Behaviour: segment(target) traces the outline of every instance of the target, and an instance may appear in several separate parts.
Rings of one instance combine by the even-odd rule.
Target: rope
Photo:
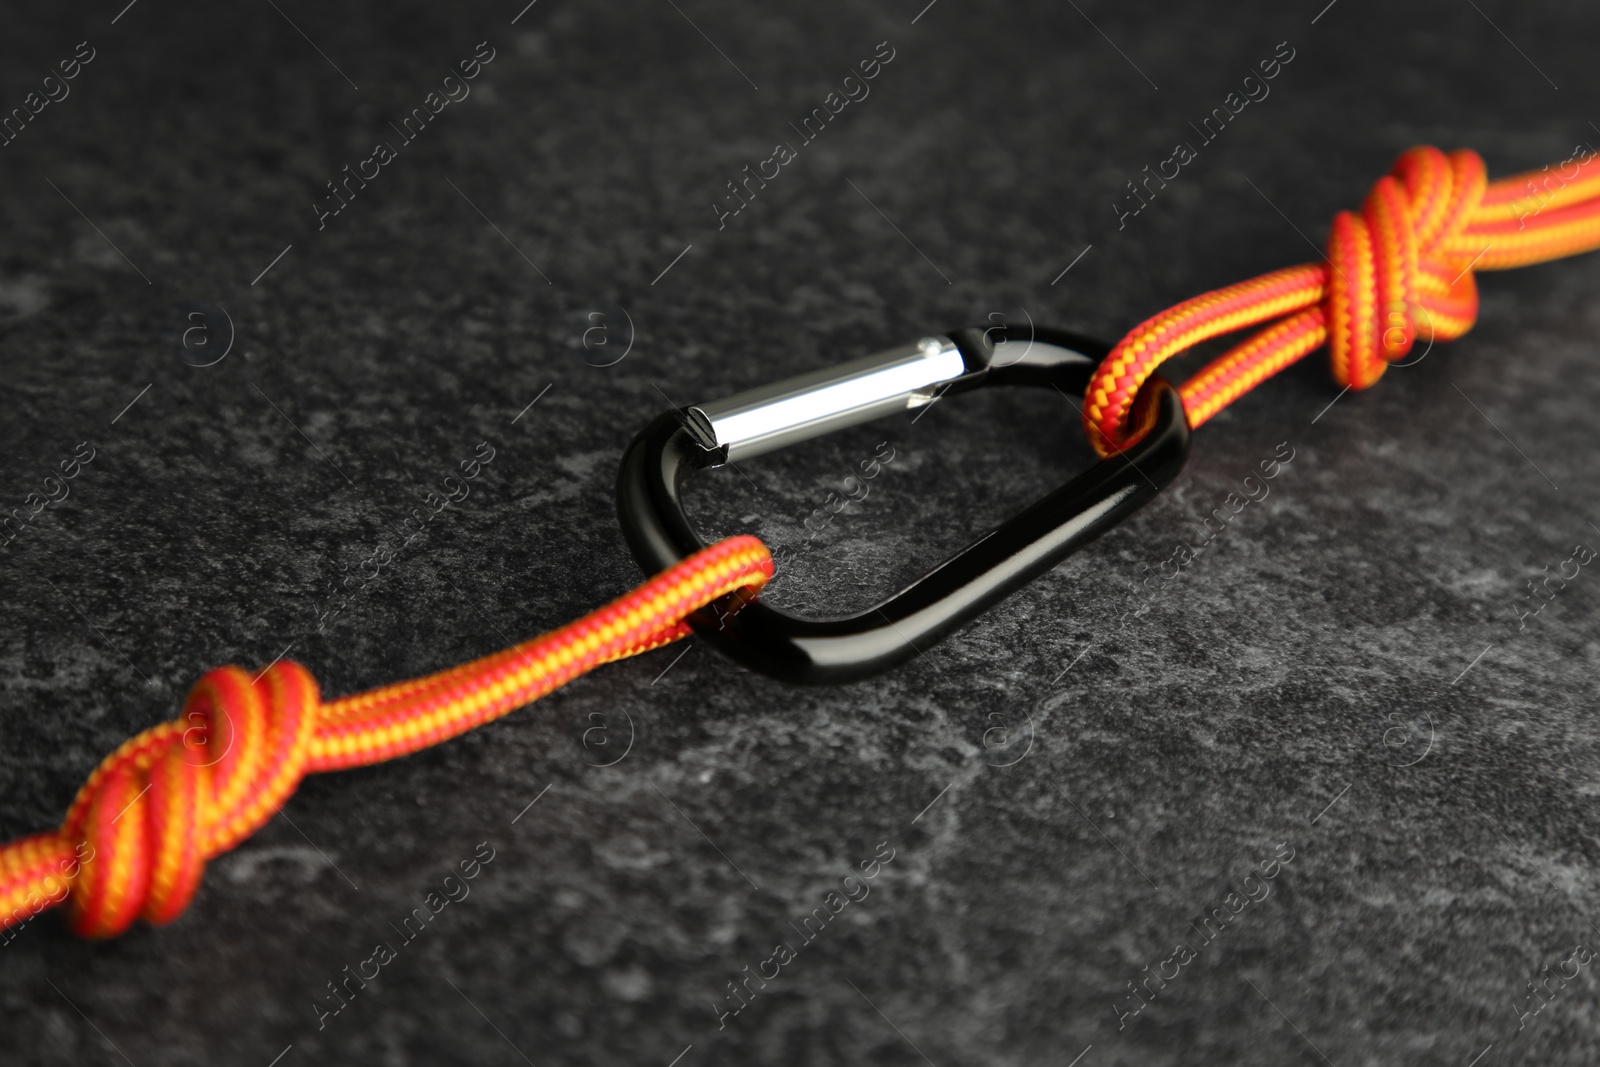
[[[1479,301],[1473,272],[1525,266],[1600,248],[1600,154],[1572,158],[1560,169],[1548,168],[1488,183],[1482,157],[1465,149],[1448,155],[1427,146],[1410,149],[1372,189],[1360,213],[1342,212],[1334,219],[1324,262],[1282,269],[1187,300],[1147,320],[1128,334],[1104,361],[1088,387],[1083,413],[1086,434],[1104,456],[1128,444],[1128,415],[1140,388],[1158,366],[1201,342],[1248,327],[1270,324],[1208,365],[1179,388],[1190,424],[1195,429],[1266,379],[1328,342],[1337,383],[1358,390],[1374,385],[1389,362],[1403,358],[1417,341],[1450,340],[1465,334],[1475,322]]]
[[[64,903],[74,931],[94,939],[117,936],[139,918],[162,925],[182,914],[198,888],[206,862],[240,844],[278,812],[306,774],[370,765],[416,752],[506,715],[600,665],[658,647],[688,635],[687,616],[730,592],[752,599],[773,575],[771,556],[759,539],[740,535],[703,550],[596,612],[542,636],[457,668],[325,703],[310,672],[293,662],[275,662],[255,677],[232,665],[207,672],[189,693],[179,720],[160,724],[127,741],[93,771],[58,829],[0,846],[0,933]],[[1207,339],[1252,326],[1271,324],[1188,380],[1180,390],[1191,426],[1198,427],[1253,386],[1329,341],[1336,380],[1348,387],[1367,388],[1420,338],[1446,340],[1465,334],[1477,316],[1476,270],[1507,269],[1600,248],[1600,155],[1573,161],[1574,175],[1535,172],[1489,184],[1479,155],[1423,147],[1410,150],[1374,188],[1360,214],[1342,212],[1334,221],[1326,262],[1281,270],[1188,300],[1138,326],[1112,351],[1090,384],[1083,415],[1089,438],[1107,455],[1126,443],[1126,420],[1141,385],[1162,362]]]
[[[438,744],[531,702],[600,665],[665,645],[690,633],[686,617],[720,597],[743,589],[741,604],[756,594],[773,574],[770,554],[757,538],[737,535],[699,552],[605,607],[559,629],[485,658],[426,677],[323,703],[311,673],[296,663],[277,661],[256,677],[233,665],[207,672],[189,693],[179,719],[156,726],[127,741],[95,769],[74,800],[60,828],[0,847],[0,932],[64,902],[74,931],[91,938],[116,937],[139,918],[158,925],[181,915],[197,889],[207,861],[241,843],[277,813],[305,775],[384,762]]]

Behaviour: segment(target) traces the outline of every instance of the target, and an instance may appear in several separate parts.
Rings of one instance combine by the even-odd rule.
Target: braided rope
[[[505,715],[600,665],[672,642],[688,634],[687,616],[729,592],[752,598],[773,575],[771,556],[759,540],[741,535],[707,548],[594,613],[540,637],[454,669],[324,703],[310,673],[293,662],[275,662],[254,679],[236,666],[205,674],[186,698],[181,719],[156,726],[127,741],[94,769],[59,828],[0,847],[0,932],[64,902],[77,933],[98,938],[117,936],[139,918],[160,925],[181,915],[197,889],[207,861],[239,844],[274,816],[306,774],[378,763],[429,747]],[[1191,426],[1197,427],[1266,378],[1328,342],[1336,380],[1350,388],[1368,388],[1420,338],[1446,340],[1463,335],[1475,322],[1478,301],[1473,271],[1507,269],[1600,248],[1600,156],[1585,157],[1547,196],[1533,191],[1539,171],[1488,184],[1478,155],[1420,147],[1407,152],[1370,193],[1360,215],[1344,211],[1334,220],[1326,262],[1287,268],[1193,298],[1140,324],[1113,350],[1091,381],[1083,412],[1088,437],[1105,454],[1126,443],[1126,422],[1140,387],[1161,363],[1205,340],[1251,326],[1267,326],[1193,376],[1180,390]]]
[[[1337,383],[1360,390],[1375,384],[1389,362],[1403,358],[1418,340],[1452,340],[1470,330],[1479,309],[1474,272],[1524,266],[1600,248],[1600,154],[1569,160],[1573,173],[1532,172],[1488,183],[1483,159],[1471,151],[1444,152],[1425,146],[1410,149],[1372,189],[1360,213],[1341,212],[1332,223],[1325,262],[1282,269],[1187,300],[1141,323],[1114,348],[1089,384],[1083,411],[1086,434],[1104,455],[1128,443],[1128,416],[1140,388],[1157,367],[1200,342],[1252,326],[1266,327],[1213,361],[1179,388],[1190,424],[1195,429],[1264,380],[1327,342]]]
[[[755,537],[737,536],[703,550],[610,604],[564,627],[482,659],[435,674],[325,703],[311,674],[297,663],[276,662],[255,678],[236,666],[221,667],[205,674],[187,696],[180,719],[153,727],[126,742],[92,772],[57,831],[27,837],[0,849],[0,931],[26,921],[50,906],[66,903],[74,931],[91,938],[116,937],[139,918],[158,925],[181,915],[197,889],[207,861],[239,844],[273,817],[307,774],[373,764],[416,752],[501,717],[603,664],[667,644],[689,634],[687,616],[729,592],[753,598],[773,574],[770,554]]]

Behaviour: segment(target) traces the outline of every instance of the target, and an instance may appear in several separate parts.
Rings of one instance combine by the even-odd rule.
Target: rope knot
[[[1191,428],[1197,428],[1261,382],[1328,342],[1336,381],[1349,388],[1366,388],[1379,379],[1388,363],[1408,355],[1416,341],[1451,340],[1468,332],[1477,317],[1478,299],[1474,271],[1507,269],[1600,248],[1600,155],[1573,156],[1559,172],[1515,176],[1488,184],[1483,160],[1472,151],[1442,152],[1426,145],[1404,153],[1390,174],[1376,183],[1360,212],[1341,212],[1332,225],[1326,260],[1278,270],[1191,298],[1138,324],[1107,356],[1088,385],[1081,416],[1091,443],[1104,457],[1129,444],[1128,420],[1141,387],[1163,362],[1207,340],[1251,327],[1263,327],[1187,379],[1179,389]]]
[[[69,903],[73,929],[84,936],[103,938],[121,934],[138,918],[161,925],[181,915],[197,889],[207,861],[235,846],[275,815],[303,777],[321,700],[314,678],[299,664],[279,661],[254,680],[239,667],[224,667],[205,673],[188,695],[179,721],[165,723],[131,739],[98,766],[76,798],[59,833],[62,841],[87,858],[74,877]]]
[[[1486,167],[1476,152],[1459,151],[1446,155],[1436,148],[1424,146],[1406,151],[1390,174],[1377,181],[1359,213],[1344,210],[1334,219],[1327,247],[1327,285],[1323,304],[1335,378],[1339,384],[1362,390],[1378,381],[1388,363],[1406,357],[1417,340],[1448,340],[1463,335],[1475,322],[1478,301],[1472,261],[1458,240],[1481,203],[1487,187]]]
[[[195,893],[208,860],[236,846],[277,813],[305,774],[369,765],[414,753],[499,718],[599,666],[687,637],[691,615],[726,596],[761,589],[773,575],[771,555],[759,539],[741,534],[702,549],[603,607],[571,623],[467,664],[323,703],[316,683],[304,667],[277,661],[254,679],[235,666],[213,670],[201,678],[185,701],[181,718],[152,728],[128,741],[97,767],[74,801],[60,829],[0,845],[0,939],[48,907],[67,903],[75,931],[90,937],[115,937],[140,917],[159,925],[179,916]]]

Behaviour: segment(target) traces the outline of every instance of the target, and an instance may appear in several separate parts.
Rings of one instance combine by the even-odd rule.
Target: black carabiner
[[[829,684],[855,681],[907,661],[1120,522],[1173,481],[1188,456],[1190,431],[1177,390],[1157,374],[1140,391],[1132,417],[1134,442],[1044,497],[886,600],[849,616],[822,619],[798,617],[757,600],[736,609],[731,595],[690,617],[691,627],[719,650],[752,669],[791,683]],[[657,573],[706,546],[681,507],[678,482],[687,470],[711,467],[889,413],[925,405],[947,394],[988,385],[1054,386],[1070,397],[1081,396],[1107,349],[1105,345],[1062,331],[967,328],[824,371],[747,392],[720,402],[664,412],[639,432],[624,454],[616,483],[619,517],[627,543],[646,573]]]

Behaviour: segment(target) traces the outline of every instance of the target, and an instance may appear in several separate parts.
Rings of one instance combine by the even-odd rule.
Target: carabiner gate
[[[909,660],[1141,508],[1176,477],[1188,455],[1190,432],[1177,390],[1154,374],[1139,393],[1132,422],[1139,428],[1131,443],[1025,509],[891,597],[854,615],[822,619],[796,616],[758,600],[737,608],[731,596],[690,617],[692,627],[716,648],[754,670],[794,684],[825,684],[855,681]],[[659,572],[706,546],[682,508],[677,485],[686,472],[743,459],[833,430],[927,404],[945,395],[989,385],[1053,386],[1069,397],[1081,395],[1108,349],[1103,344],[1063,331],[968,328],[709,403],[663,413],[642,429],[624,453],[617,481],[618,515],[629,547],[647,573]],[[1003,336],[1005,359],[997,361],[995,335]]]

